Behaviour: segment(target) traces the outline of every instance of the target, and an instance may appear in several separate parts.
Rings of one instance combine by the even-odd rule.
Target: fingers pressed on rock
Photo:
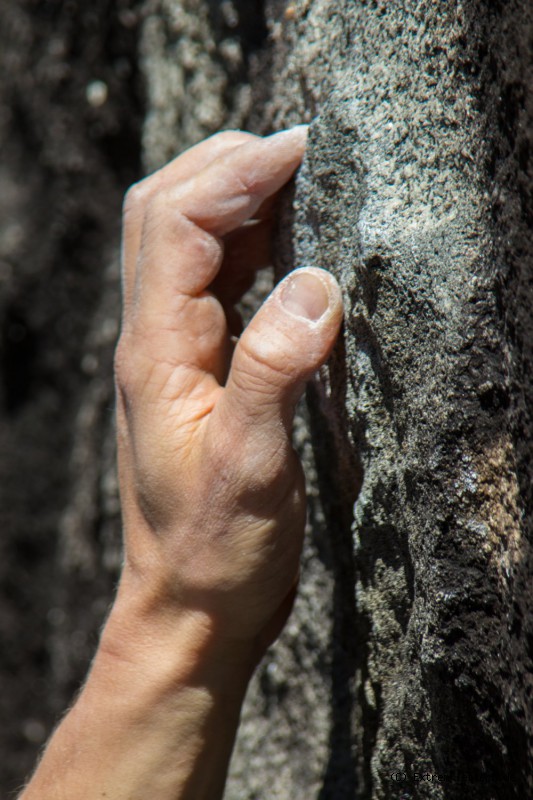
[[[223,244],[220,237],[243,224],[269,195],[277,191],[290,177],[300,162],[305,146],[305,129],[292,129],[265,139],[255,138],[222,154],[206,167],[183,183],[156,192],[148,201],[145,209],[141,243],[136,265],[135,295],[130,315],[131,326],[141,340],[148,343],[159,360],[177,367],[181,364],[219,375],[226,374],[230,339],[222,306],[211,292],[206,291],[218,274],[223,258]]]
[[[307,126],[298,126],[292,129],[246,143],[215,160],[203,170],[175,188],[169,195],[168,202],[201,228],[217,236],[222,236],[241,225],[255,214],[267,198],[276,193],[289,179],[300,163],[305,149]]]
[[[146,208],[141,246],[137,263],[137,302],[149,313],[156,310],[165,317],[165,309],[174,306],[176,297],[183,295],[197,296],[210,285],[218,273],[223,257],[223,245],[220,237],[241,226],[268,195],[278,190],[290,177],[300,162],[305,144],[305,134],[297,128],[265,139],[258,139],[236,148],[221,156],[199,173],[182,184],[156,193]]]
[[[258,139],[255,135],[241,131],[225,131],[209,138],[181,154],[168,164],[132,186],[126,194],[123,211],[122,267],[124,303],[126,310],[131,300],[134,289],[137,260],[141,243],[146,207],[157,192],[174,187],[180,182],[186,181],[206,167],[222,154],[243,144]]]

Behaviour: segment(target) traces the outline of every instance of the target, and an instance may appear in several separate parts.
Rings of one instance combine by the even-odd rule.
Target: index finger
[[[265,138],[259,138],[244,144],[226,153],[170,192],[168,199],[190,220],[203,230],[220,237],[237,228],[254,215],[259,208],[286,183],[301,161],[305,148],[308,126],[301,125]]]

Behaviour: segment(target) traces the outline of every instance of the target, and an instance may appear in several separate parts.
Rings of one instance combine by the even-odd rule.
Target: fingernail
[[[309,271],[301,271],[292,274],[287,280],[281,295],[281,302],[286,311],[294,316],[315,322],[320,319],[329,307],[329,295],[323,282]]]

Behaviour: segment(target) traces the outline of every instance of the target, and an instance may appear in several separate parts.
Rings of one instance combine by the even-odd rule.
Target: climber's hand
[[[219,800],[222,796],[242,703],[253,667],[284,624],[294,598],[305,517],[304,481],[301,466],[290,442],[294,407],[306,380],[329,355],[343,315],[339,287],[330,274],[318,269],[297,270],[277,287],[236,342],[229,333],[240,325],[233,305],[253,281],[255,270],[269,262],[269,214],[274,196],[297,168],[305,146],[305,129],[299,128],[264,139],[239,132],[212,137],[129,191],[124,212],[124,320],[116,358],[119,471],[125,531],[125,562],[118,592],[85,685],[55,733],[20,800],[156,797],[160,800]]]
[[[250,652],[256,660],[279,633],[289,613],[297,583],[306,512],[303,470],[290,441],[294,409],[308,378],[327,359],[337,336],[342,316],[341,292],[333,276],[318,268],[297,269],[278,285],[243,332],[234,305],[253,283],[256,270],[270,263],[271,213],[274,197],[300,164],[306,141],[306,128],[302,126],[263,139],[240,131],[220,134],[206,140],[130,190],[125,201],[123,265],[124,317],[116,358],[119,470],[125,534],[125,566],[117,605],[130,610],[122,616],[121,636],[135,638],[144,622],[189,620],[193,647],[214,647],[226,652]]]

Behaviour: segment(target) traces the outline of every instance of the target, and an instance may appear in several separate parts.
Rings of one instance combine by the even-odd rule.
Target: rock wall
[[[301,89],[300,107],[314,116],[307,159],[297,181],[291,255],[296,264],[315,263],[334,272],[345,289],[345,333],[330,367],[310,392],[319,479],[326,516],[325,536],[332,537],[335,590],[330,749],[320,797],[372,797],[493,798],[522,797],[531,793],[531,581],[531,545],[532,273],[531,220],[532,50],[533,12],[529,4],[445,3],[302,3],[272,27],[284,44],[272,93],[273,120],[283,124],[298,106],[296,87]]]

